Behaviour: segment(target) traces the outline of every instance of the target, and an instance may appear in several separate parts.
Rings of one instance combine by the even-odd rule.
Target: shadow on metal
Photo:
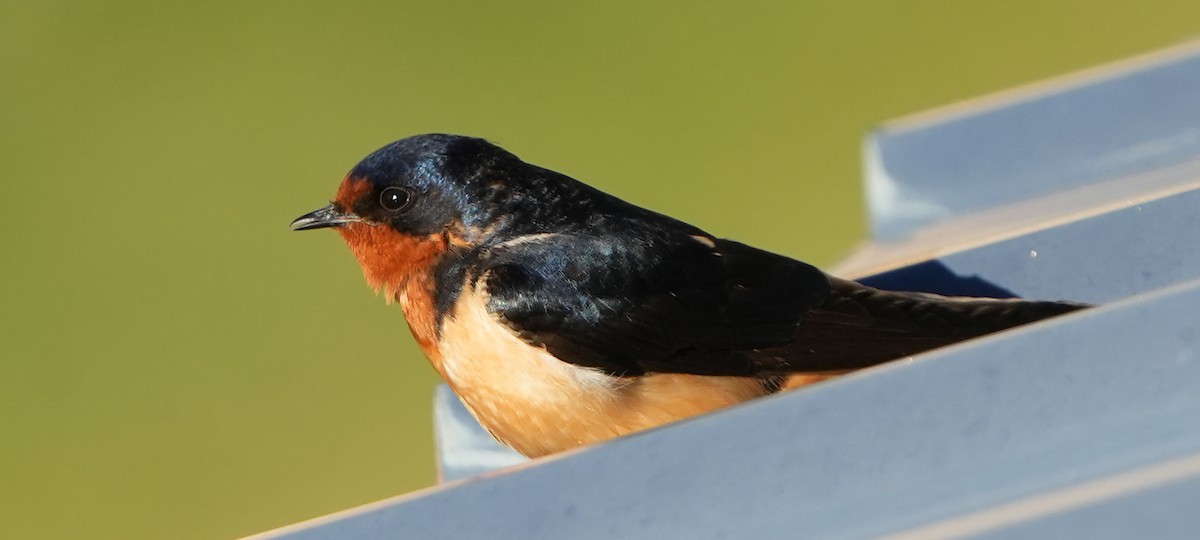
[[[930,260],[860,279],[861,283],[884,290],[917,291],[952,296],[967,296],[1001,298],[1016,298],[1017,294],[978,275],[965,276],[956,274],[942,262],[935,260]]]

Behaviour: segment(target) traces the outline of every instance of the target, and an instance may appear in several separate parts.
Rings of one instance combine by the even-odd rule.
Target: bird
[[[720,409],[812,382],[1088,307],[1074,302],[939,296],[931,293],[886,291],[836,277],[802,261],[713,235],[693,225],[635,205],[558,172],[528,163],[485,139],[450,134],[422,134],[392,142],[362,159],[342,180],[330,204],[293,220],[292,230],[335,229],[361,265],[366,282],[389,302],[400,304],[413,337],[435,369],[484,428],[498,441],[531,458],[589,445]]]

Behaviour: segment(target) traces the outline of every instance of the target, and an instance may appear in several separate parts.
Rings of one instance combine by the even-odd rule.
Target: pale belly
[[[528,456],[540,456],[646,429],[759,397],[768,392],[757,379],[744,377],[722,377],[681,374],[655,374],[634,378],[612,377],[601,372],[560,361],[541,348],[525,343],[487,311],[483,296],[467,288],[460,297],[451,315],[444,322],[437,350],[427,350],[432,363],[476,417],[499,441]]]

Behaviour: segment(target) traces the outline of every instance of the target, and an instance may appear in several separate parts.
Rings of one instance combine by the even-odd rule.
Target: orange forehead
[[[359,199],[372,190],[372,186],[371,182],[365,179],[357,178],[347,175],[339,187],[334,200],[343,210],[352,210]]]

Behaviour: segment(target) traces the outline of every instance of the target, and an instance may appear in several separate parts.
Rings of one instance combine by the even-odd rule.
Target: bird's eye
[[[402,209],[409,203],[410,197],[410,193],[405,189],[397,187],[387,187],[380,193],[380,203],[386,210],[395,211]]]

